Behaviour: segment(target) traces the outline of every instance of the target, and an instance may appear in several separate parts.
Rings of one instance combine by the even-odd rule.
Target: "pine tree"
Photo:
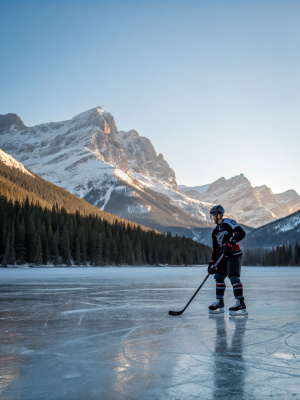
[[[59,252],[58,248],[59,234],[59,230],[58,227],[56,231],[53,235],[52,247],[50,251],[51,255],[51,260],[55,266],[59,264]]]
[[[16,262],[15,243],[15,234],[14,225],[12,224],[10,236],[10,251],[9,264],[10,264],[14,265]]]
[[[9,264],[10,256],[10,247],[11,249],[10,242],[10,233],[7,237],[6,245],[5,250],[4,256],[2,261],[2,265],[7,266]]]
[[[95,265],[103,265],[103,243],[102,234],[100,233],[98,233],[97,238],[97,252]]]
[[[34,258],[34,263],[38,265],[42,264],[43,262],[43,258],[42,247],[40,235],[38,238],[36,250]]]
[[[85,232],[83,231],[81,232],[80,241],[80,245],[81,259],[81,263],[84,265],[88,264],[87,263],[87,250],[86,239]]]
[[[142,265],[142,258],[141,243],[139,239],[136,245],[136,252],[135,257],[137,266],[138,265]]]
[[[62,262],[67,265],[71,265],[70,254],[70,248],[68,232],[65,226],[63,229],[61,241],[61,252]]]
[[[24,264],[26,260],[26,254],[25,239],[26,241],[25,225],[24,218],[22,218],[22,222],[18,225],[18,230],[16,233],[15,247],[16,251],[16,259],[18,264]]]
[[[81,255],[80,246],[80,242],[79,237],[77,237],[75,247],[74,257],[74,261],[76,265],[80,265],[81,261]]]

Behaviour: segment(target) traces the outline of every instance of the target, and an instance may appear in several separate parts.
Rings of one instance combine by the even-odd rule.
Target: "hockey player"
[[[233,316],[240,315],[248,315],[243,294],[243,286],[240,280],[242,257],[242,251],[239,243],[246,235],[246,234],[242,227],[233,219],[223,217],[225,210],[221,205],[215,205],[210,211],[210,215],[211,219],[216,225],[212,232],[213,248],[212,260],[209,262],[208,273],[213,274],[216,281],[216,300],[213,304],[209,306],[209,313],[212,314],[224,313],[224,295],[226,286],[225,281],[227,274],[232,284],[236,303],[233,307],[229,308],[229,314]],[[221,261],[217,268],[212,267],[222,254],[226,255]]]

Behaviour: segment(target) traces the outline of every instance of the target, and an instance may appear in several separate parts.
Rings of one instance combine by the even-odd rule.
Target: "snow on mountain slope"
[[[39,125],[32,127],[21,126],[17,129],[15,123],[7,129],[7,119],[4,124],[5,130],[0,117],[0,146],[38,175],[99,207],[103,210],[111,212],[128,219],[151,226],[151,219],[160,219],[155,226],[166,223],[166,226],[192,226],[196,227],[207,226],[209,205],[202,202],[190,199],[178,193],[175,174],[161,154],[157,154],[149,139],[141,137],[136,131],[132,130],[128,132],[118,131],[113,115],[98,107],[82,113],[67,121]],[[16,115],[9,120],[19,120]]]
[[[274,195],[270,189],[265,185],[258,187],[253,187],[248,179],[243,174],[227,179],[221,178],[209,185],[205,185],[201,187],[202,194],[193,187],[185,187],[179,186],[179,190],[195,199],[212,203],[222,204],[227,212],[241,223],[254,227],[258,227],[266,224],[272,221],[286,216],[295,211],[300,210],[300,198],[295,191],[288,191],[282,194]]]
[[[287,244],[293,244],[300,241],[300,210],[288,216],[272,222],[266,225],[254,230],[247,235],[243,242],[244,245],[249,248],[268,248],[280,245]]]
[[[30,176],[34,177],[34,176],[28,169],[24,167],[24,165],[17,161],[9,155],[0,149],[0,161],[2,162],[9,167],[17,169],[26,174]]]
[[[279,221],[278,222],[274,227],[275,232],[286,232],[294,229],[297,228],[297,232],[300,234],[300,212],[293,214],[286,219]]]
[[[38,175],[82,198],[104,210],[146,225],[139,217],[145,218],[151,227],[151,219],[165,221],[166,226],[209,226],[209,211],[213,204],[222,204],[226,211],[226,215],[236,219],[241,223],[255,227],[261,226],[300,208],[300,198],[295,191],[288,191],[282,194],[275,195],[265,186],[253,188],[247,178],[242,174],[227,180],[222,178],[210,184],[195,187],[177,186],[175,174],[161,154],[157,154],[150,140],[141,136],[134,129],[127,132],[119,131],[112,115],[101,108],[97,107],[79,114],[70,120],[39,125],[32,127],[26,127],[21,119],[15,114],[0,115],[0,147]]]

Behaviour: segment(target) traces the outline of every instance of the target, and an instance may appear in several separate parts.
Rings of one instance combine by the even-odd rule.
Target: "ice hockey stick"
[[[169,311],[169,315],[174,316],[178,316],[182,314],[187,308],[197,294],[204,284],[210,275],[211,274],[207,274],[207,275],[201,284],[196,291],[187,304],[181,311]],[[225,256],[222,253],[222,255],[217,261],[214,265],[215,268]]]

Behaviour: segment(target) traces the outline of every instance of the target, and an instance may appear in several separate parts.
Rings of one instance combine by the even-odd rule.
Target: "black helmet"
[[[210,211],[210,217],[213,222],[213,216],[217,216],[220,212],[221,216],[223,216],[225,212],[224,208],[220,205],[217,205],[213,207]]]

